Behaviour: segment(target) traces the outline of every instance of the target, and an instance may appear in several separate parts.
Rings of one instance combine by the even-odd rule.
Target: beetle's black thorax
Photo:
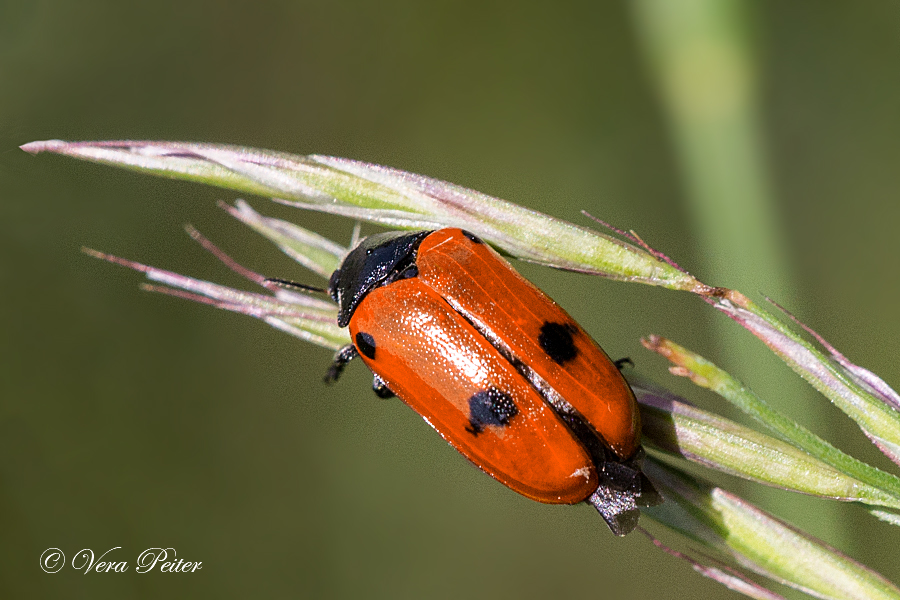
[[[433,231],[419,232],[390,232],[372,235],[366,238],[348,254],[340,268],[332,274],[329,284],[329,293],[339,306],[338,323],[339,327],[346,327],[349,323],[354,311],[367,293],[374,289],[404,276],[404,272],[414,267],[419,244]]]

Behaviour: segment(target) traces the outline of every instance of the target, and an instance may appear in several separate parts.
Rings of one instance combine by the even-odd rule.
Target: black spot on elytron
[[[483,242],[479,237],[472,233],[465,230],[462,230],[463,235],[468,239],[473,242],[477,244],[483,244]]]
[[[358,332],[355,337],[356,345],[360,353],[370,359],[375,359],[376,345],[374,338],[370,334],[362,332]]]
[[[565,323],[545,322],[540,329],[538,340],[541,347],[553,361],[561,365],[573,359],[577,356],[578,352],[573,340],[573,334],[577,333],[577,329],[572,323]]]
[[[485,427],[490,425],[499,426],[506,426],[518,413],[518,409],[510,395],[491,386],[488,390],[479,391],[469,398],[469,426],[465,429],[474,435],[482,433]]]

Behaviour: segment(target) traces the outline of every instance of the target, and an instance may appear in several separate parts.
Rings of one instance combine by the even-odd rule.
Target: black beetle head
[[[394,280],[403,271],[414,264],[419,244],[432,231],[420,232],[391,232],[376,234],[363,239],[347,256],[339,269],[332,274],[329,284],[329,294],[339,304],[338,325],[343,328],[348,325],[355,309],[367,293],[373,289]]]

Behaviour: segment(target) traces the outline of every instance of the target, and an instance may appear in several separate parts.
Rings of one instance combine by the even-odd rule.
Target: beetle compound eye
[[[328,292],[334,301],[340,303],[338,295],[338,286],[340,275],[340,270],[338,269],[333,272],[329,280]]]
[[[518,410],[511,396],[491,386],[488,390],[478,392],[468,399],[470,416],[469,414],[470,427],[466,430],[476,435],[482,432],[485,426],[506,426],[518,414]]]

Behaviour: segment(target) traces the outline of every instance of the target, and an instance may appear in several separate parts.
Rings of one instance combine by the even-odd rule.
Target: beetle
[[[634,394],[615,363],[560,306],[516,272],[511,265],[476,235],[457,228],[432,231],[379,233],[363,239],[347,256],[330,278],[328,292],[338,304],[338,326],[348,327],[352,343],[338,351],[325,381],[334,382],[349,361],[359,356],[374,373],[373,390],[381,397],[398,396],[472,463],[514,491],[539,502],[555,504],[591,503],[616,535],[624,535],[636,528],[640,507],[658,504],[661,498],[641,470],[640,419]]]

